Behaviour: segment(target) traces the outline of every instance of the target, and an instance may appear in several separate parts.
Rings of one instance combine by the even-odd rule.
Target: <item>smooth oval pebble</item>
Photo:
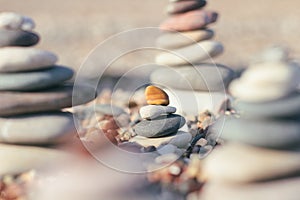
[[[34,48],[10,47],[5,47],[0,49],[0,58],[1,56],[0,65],[0,72],[18,72],[35,70],[48,68],[56,63],[58,59],[56,55],[48,51],[38,49]]]
[[[12,73],[0,74],[0,90],[13,91],[32,91],[50,88],[61,84],[65,81],[71,79],[74,73],[72,69],[66,67],[58,66],[54,66],[54,67],[47,69],[46,69],[39,71]]]
[[[198,42],[211,39],[214,35],[213,31],[209,29],[205,29],[203,30],[199,30],[183,32],[168,32],[164,33],[158,38],[156,42],[156,46],[163,48],[170,49],[175,49],[180,48],[194,44]]]
[[[202,9],[197,9],[199,10],[195,10],[187,12],[182,14],[174,15],[165,20],[160,26],[160,29],[164,31],[189,31],[204,28],[209,24],[213,23],[217,21],[218,15],[216,12],[204,10]]]
[[[174,114],[171,114],[167,116],[162,116],[157,118],[154,120],[143,120],[134,126],[134,130],[136,134],[142,136],[151,138],[154,137],[160,137],[167,136],[173,133],[176,133],[178,129],[182,127],[185,123],[185,119],[182,116]]]
[[[0,142],[18,144],[36,144],[40,145],[51,144],[55,144],[63,142],[70,138],[71,136],[75,136],[77,132],[74,123],[73,116],[71,113],[57,112],[52,113],[34,114],[21,115],[12,117],[0,118]]]
[[[15,30],[25,30],[29,31],[34,29],[35,28],[35,24],[33,20],[29,17],[21,15],[16,13],[10,12],[3,12],[1,13],[0,14],[0,27],[3,28]]]
[[[213,127],[213,132],[217,133],[222,138],[231,141],[239,142],[256,146],[275,149],[292,149],[297,146],[300,142],[300,128],[299,119],[280,120],[264,119],[256,119],[250,120],[239,118],[241,119],[227,118],[220,118],[218,122]]]
[[[168,145],[165,145],[157,149],[157,152],[161,155],[171,154],[176,152],[177,147],[171,144],[166,144]]]
[[[206,60],[210,59],[219,55],[223,52],[224,49],[222,44],[218,42],[214,41],[204,41],[185,47],[168,52],[164,52],[158,55],[157,56],[155,60],[157,64],[162,65],[170,66],[173,67],[177,66],[194,64],[198,64]]]
[[[201,91],[225,91],[228,85],[235,75],[234,71],[229,68],[222,65],[205,64],[201,64],[194,67],[190,66],[187,66],[176,69],[163,68],[155,71],[151,74],[151,82],[156,84],[160,84],[170,88],[194,91],[192,90]]]
[[[30,146],[10,145],[4,144],[0,144],[0,158],[1,162],[0,169],[0,176],[9,175],[14,175],[30,171],[31,170],[39,170],[45,168],[49,168],[49,166],[56,165],[63,162],[67,162],[73,158],[72,156],[63,151],[49,148],[36,147]]]
[[[206,5],[206,1],[202,0],[187,0],[185,1],[179,1],[172,3],[171,3],[168,5],[166,10],[168,14],[175,14],[182,13],[193,10],[198,9],[205,6]]]
[[[169,103],[169,98],[167,94],[161,89],[155,86],[151,85],[152,86],[148,86],[145,90],[145,95],[147,102],[147,104],[152,105],[162,105],[167,106]]]
[[[175,107],[168,106],[152,105],[148,105],[146,106],[141,107],[139,112],[142,118],[145,119],[154,119],[162,115],[165,115],[177,112]]]
[[[300,96],[299,92],[296,92],[286,97],[270,101],[258,103],[253,103],[240,101],[236,101],[233,105],[233,107],[239,111],[244,117],[251,118],[280,118],[289,117],[300,116]]]
[[[263,148],[251,147],[251,146],[235,144],[228,144],[215,149],[204,161],[202,172],[208,182],[236,183],[248,183],[258,181],[262,181],[271,179],[288,177],[300,173],[300,153],[282,151],[270,150]]]
[[[162,137],[158,138],[148,138],[141,136],[136,136],[130,139],[129,141],[135,143],[137,143],[145,147],[153,146],[157,147],[164,144],[171,144],[179,148],[186,148],[192,138],[192,136],[190,133],[182,131],[178,131],[176,134],[169,136]]]
[[[280,200],[284,199],[293,200],[299,200],[299,191],[300,177],[295,177],[293,178],[289,178],[281,180],[263,182],[261,183],[254,183],[242,185],[233,184],[233,185],[229,184],[217,183],[210,183],[206,185],[201,191],[201,199],[206,200],[222,200],[226,199],[235,200],[254,200],[252,199],[259,200]],[[187,199],[190,200],[196,200],[194,199]]]
[[[61,109],[83,104],[95,99],[96,95],[94,89],[85,85],[80,85],[76,90],[77,92],[73,94],[73,85],[64,85],[59,87],[47,90],[36,92],[0,92],[0,116],[9,116],[21,114],[40,112],[60,110]]]
[[[38,43],[40,38],[39,37],[36,33],[19,30],[14,30],[0,29],[0,47],[13,46],[23,46],[27,47],[28,46],[32,46]]]

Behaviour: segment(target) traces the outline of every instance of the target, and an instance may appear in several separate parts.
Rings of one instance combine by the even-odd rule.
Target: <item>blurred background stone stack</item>
[[[163,52],[156,56],[156,64],[157,64],[165,67],[154,71],[151,76],[151,81],[156,84],[159,84],[167,88],[166,92],[168,93],[173,106],[178,108],[180,113],[193,115],[197,115],[201,112],[207,109],[214,111],[226,98],[226,88],[234,75],[234,71],[225,66],[214,63],[213,58],[219,55],[223,52],[223,44],[212,40],[215,32],[207,27],[217,21],[218,13],[211,11],[205,9],[206,1],[202,0],[190,0],[186,1],[182,0],[170,0],[169,4],[166,10],[170,17],[159,26],[163,33],[157,40],[157,45]]]
[[[275,47],[264,52],[258,57],[254,61],[238,80],[233,81],[229,88],[232,95],[237,98],[233,106],[239,114],[239,116],[232,116],[221,119],[216,124],[213,129],[222,138],[228,142],[228,143],[213,152],[204,163],[202,170],[203,176],[209,182],[204,189],[204,199],[230,199],[234,200],[243,199],[247,200],[254,199],[260,200],[267,199],[298,199],[300,178],[300,125],[299,121],[300,111],[299,91],[300,75],[300,69],[299,64],[289,59],[288,52],[284,49],[279,47]]]
[[[73,140],[77,133],[74,122],[72,113],[64,111],[62,109],[86,103],[95,98],[95,93],[92,88],[86,86],[76,87],[77,92],[73,94],[73,83],[65,83],[73,77],[73,70],[62,66],[56,65],[58,59],[56,55],[51,52],[32,47],[39,42],[39,35],[33,31],[35,24],[31,18],[14,13],[6,12],[0,14],[0,105],[0,177],[7,175],[17,175],[21,173],[46,167],[57,164],[61,161],[65,161],[69,158],[68,154],[57,148],[57,146]]]

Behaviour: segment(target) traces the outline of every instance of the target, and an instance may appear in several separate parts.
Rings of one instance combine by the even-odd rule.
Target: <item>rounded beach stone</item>
[[[160,25],[160,29],[166,31],[189,31],[204,28],[209,24],[213,23],[217,21],[218,15],[216,12],[204,10],[203,9],[199,9],[180,14],[171,16]]]
[[[171,144],[166,144],[168,145],[165,145],[157,149],[157,152],[161,155],[171,154],[176,152],[177,148],[177,147]]]
[[[215,149],[204,161],[202,172],[208,182],[239,183],[248,183],[258,181],[262,181],[270,179],[281,178],[288,177],[300,173],[300,153],[282,151],[270,150],[263,148],[251,147],[251,146],[235,144],[228,144],[226,145]]]
[[[142,120],[141,122],[134,126],[134,130],[136,134],[142,136],[150,138],[155,137],[160,137],[167,136],[173,133],[176,133],[178,129],[182,127],[185,123],[185,119],[182,116],[174,114],[171,114],[167,116],[162,116],[157,118],[154,120]]]
[[[168,136],[157,138],[148,138],[141,136],[136,136],[130,139],[129,142],[137,143],[138,144],[145,147],[153,146],[157,147],[164,144],[171,144],[179,148],[186,148],[189,143],[192,139],[192,135],[190,133],[182,131],[178,131],[175,135]]]
[[[5,47],[0,49],[0,58],[1,56],[0,65],[0,73],[7,72],[18,72],[36,70],[48,68],[56,63],[58,59],[56,55],[48,51],[33,48],[11,47]]]
[[[162,115],[165,115],[177,112],[175,107],[168,106],[152,105],[148,105],[140,108],[140,114],[143,119],[154,119]]]
[[[172,66],[170,67],[183,65],[196,64],[201,63],[202,61],[210,59],[219,55],[223,52],[224,49],[222,44],[218,42],[214,41],[204,41],[185,47],[168,52],[164,52],[158,55],[155,60],[157,64],[161,65]]]
[[[191,45],[204,40],[208,40],[210,39],[214,36],[214,32],[212,30],[208,29],[203,29],[205,30],[200,30],[181,32],[166,32],[159,37],[155,45],[161,48],[171,49],[175,49]]]
[[[37,170],[48,167],[52,165],[58,164],[62,162],[67,162],[69,158],[71,161],[72,156],[63,151],[59,150],[52,149],[39,147],[26,146],[14,145],[0,144],[0,160],[2,161],[0,167],[0,176],[9,175],[14,175],[18,174],[32,170]]]
[[[16,116],[12,117],[0,118],[0,142],[18,144],[33,144],[38,145],[55,144],[60,143],[65,141],[71,137],[76,135],[76,129],[74,123],[73,116],[71,113],[57,112],[51,112],[53,113],[33,114],[29,114]]]
[[[256,119],[250,120],[239,118],[240,119],[229,118],[221,118],[214,126],[213,131],[217,133],[222,138],[231,141],[239,142],[261,147],[277,149],[291,149],[299,145],[300,141],[300,129],[299,118],[286,120],[270,120]]]
[[[160,84],[171,88],[184,90],[207,91],[225,91],[225,90],[232,79],[233,79],[235,74],[233,70],[225,66],[216,64],[217,65],[211,64],[202,64],[194,67],[190,66],[183,67],[174,69],[164,68],[154,71],[151,75],[151,82]]]
[[[232,200],[254,200],[252,199],[259,200],[264,200],[268,199],[277,200],[285,199],[292,200],[298,200],[299,196],[299,188],[300,180],[299,176],[294,178],[291,178],[280,180],[258,183],[253,183],[244,185],[240,185],[234,184],[234,185],[219,183],[210,183],[206,184],[204,188],[201,191],[201,199],[206,200],[212,200],[210,199],[219,200],[229,199]]]
[[[1,13],[0,14],[0,28],[3,28],[15,30],[27,30],[29,31],[34,29],[35,28],[35,24],[33,20],[29,17],[21,15],[16,13],[10,12],[3,12]]]
[[[300,95],[297,91],[288,96],[283,98],[265,102],[255,103],[236,101],[233,106],[236,109],[245,117],[248,118],[278,118],[289,117],[300,116]]]
[[[197,9],[205,6],[206,5],[206,1],[202,0],[186,0],[184,1],[180,1],[174,2],[169,4],[166,10],[168,14],[176,14],[185,12]]]
[[[14,30],[0,29],[0,47],[13,46],[32,46],[38,43],[39,41],[39,37],[36,33],[19,30]]]
[[[77,90],[82,92],[77,92],[73,94],[73,85],[64,85],[59,87],[47,90],[36,92],[0,92],[1,99],[0,100],[0,116],[9,116],[21,114],[30,113],[50,111],[57,111],[61,109],[83,104],[95,99],[96,95],[93,88],[85,85],[81,85]]]
[[[39,71],[12,73],[0,74],[0,90],[13,91],[31,91],[45,89],[53,87],[63,83],[63,82],[68,80],[71,79],[74,73],[73,70],[66,67],[58,66],[54,66],[54,67],[47,69],[46,69]]]
[[[155,86],[151,85],[152,86],[148,86],[145,90],[145,95],[147,102],[147,104],[152,105],[162,105],[167,106],[169,103],[169,98],[167,94],[161,89]]]

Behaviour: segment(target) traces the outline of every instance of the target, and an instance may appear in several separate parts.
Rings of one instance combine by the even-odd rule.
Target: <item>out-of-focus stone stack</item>
[[[237,117],[226,117],[224,122],[222,118],[215,126],[213,130],[221,134],[220,136],[229,143],[215,150],[205,161],[202,171],[208,182],[207,186],[204,189],[204,199],[228,199],[235,200],[242,199],[247,200],[253,199],[260,200],[273,199],[283,199],[294,200],[299,199],[300,169],[300,125],[299,121],[300,113],[300,95],[299,91],[300,75],[300,68],[298,64],[289,60],[287,51],[280,48],[273,48],[267,51],[248,68],[239,79],[235,80],[230,86],[230,93],[239,100],[235,102],[234,106],[241,116]]]
[[[230,69],[222,65],[215,64],[212,59],[223,52],[223,44],[212,40],[214,34],[213,30],[207,28],[209,25],[217,21],[218,13],[211,11],[205,10],[206,1],[202,0],[170,0],[167,10],[170,17],[159,26],[163,33],[157,41],[157,46],[165,51],[159,54],[156,58],[156,63],[166,67],[154,71],[151,76],[151,81],[155,84],[159,84],[165,86],[173,106],[177,107],[181,113],[196,115],[206,110],[215,110],[226,97],[225,92],[227,86],[234,76],[234,72]]]
[[[95,93],[89,86],[76,87],[77,92],[73,94],[74,85],[65,82],[73,77],[73,71],[66,67],[55,65],[58,59],[56,55],[51,52],[31,47],[39,42],[39,36],[33,32],[35,25],[33,19],[14,13],[1,13],[0,16],[0,158],[1,162],[0,169],[0,176],[12,174],[12,175],[47,166],[63,161],[68,157],[66,153],[48,146],[51,145],[56,145],[64,143],[76,135],[76,130],[72,114],[71,113],[62,111],[62,109],[85,103],[95,98]]]

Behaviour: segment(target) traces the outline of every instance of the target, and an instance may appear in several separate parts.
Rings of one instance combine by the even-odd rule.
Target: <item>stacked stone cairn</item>
[[[137,135],[130,140],[130,142],[135,142],[149,150],[157,151],[160,155],[172,154],[175,155],[180,156],[184,153],[185,149],[188,145],[192,138],[191,134],[183,131],[179,131],[180,128],[183,127],[186,121],[182,116],[175,114],[177,108],[169,106],[169,99],[167,94],[161,89],[155,86],[151,85],[146,88],[145,93],[146,100],[148,105],[144,106],[140,108],[140,115],[142,120],[134,126],[134,130]]]
[[[300,169],[300,125],[299,121],[300,111],[300,96],[299,92],[300,74],[300,66],[295,62],[290,60],[288,56],[288,51],[282,48],[276,47],[266,51],[252,63],[250,67],[244,71],[240,78],[232,82],[229,88],[232,95],[237,99],[233,106],[238,112],[240,116],[227,116],[216,123],[214,130],[220,133],[221,138],[228,142],[223,146],[213,152],[205,161],[202,171],[208,182],[204,189],[204,199],[228,199],[235,200],[242,199],[247,200],[254,199],[258,200],[273,199],[285,199],[294,200],[299,199]]]
[[[1,162],[0,167],[0,177],[7,175],[16,175],[24,172],[41,168],[58,162],[67,158],[67,154],[62,151],[57,149],[56,145],[63,144],[77,135],[72,113],[62,111],[62,109],[85,103],[92,100],[96,96],[90,95],[93,91],[87,86],[82,86],[81,93],[72,95],[74,87],[71,83],[64,83],[73,77],[73,70],[64,66],[55,65],[58,59],[56,55],[51,52],[31,47],[39,42],[39,35],[34,32],[35,24],[31,18],[14,13],[5,12],[0,14],[0,158]]]
[[[218,13],[204,9],[207,1],[201,0],[170,0],[167,10],[169,18],[160,24],[160,28],[163,32],[157,41],[157,47],[164,51],[156,56],[156,63],[164,67],[153,72],[151,76],[151,82],[154,84],[159,84],[165,87],[173,106],[178,107],[180,113],[197,115],[201,112],[207,109],[212,110],[219,106],[226,98],[224,94],[227,86],[234,76],[234,71],[220,64],[216,64],[211,60],[223,52],[223,46],[221,43],[211,40],[214,35],[214,31],[208,28],[209,25],[217,21]]]

